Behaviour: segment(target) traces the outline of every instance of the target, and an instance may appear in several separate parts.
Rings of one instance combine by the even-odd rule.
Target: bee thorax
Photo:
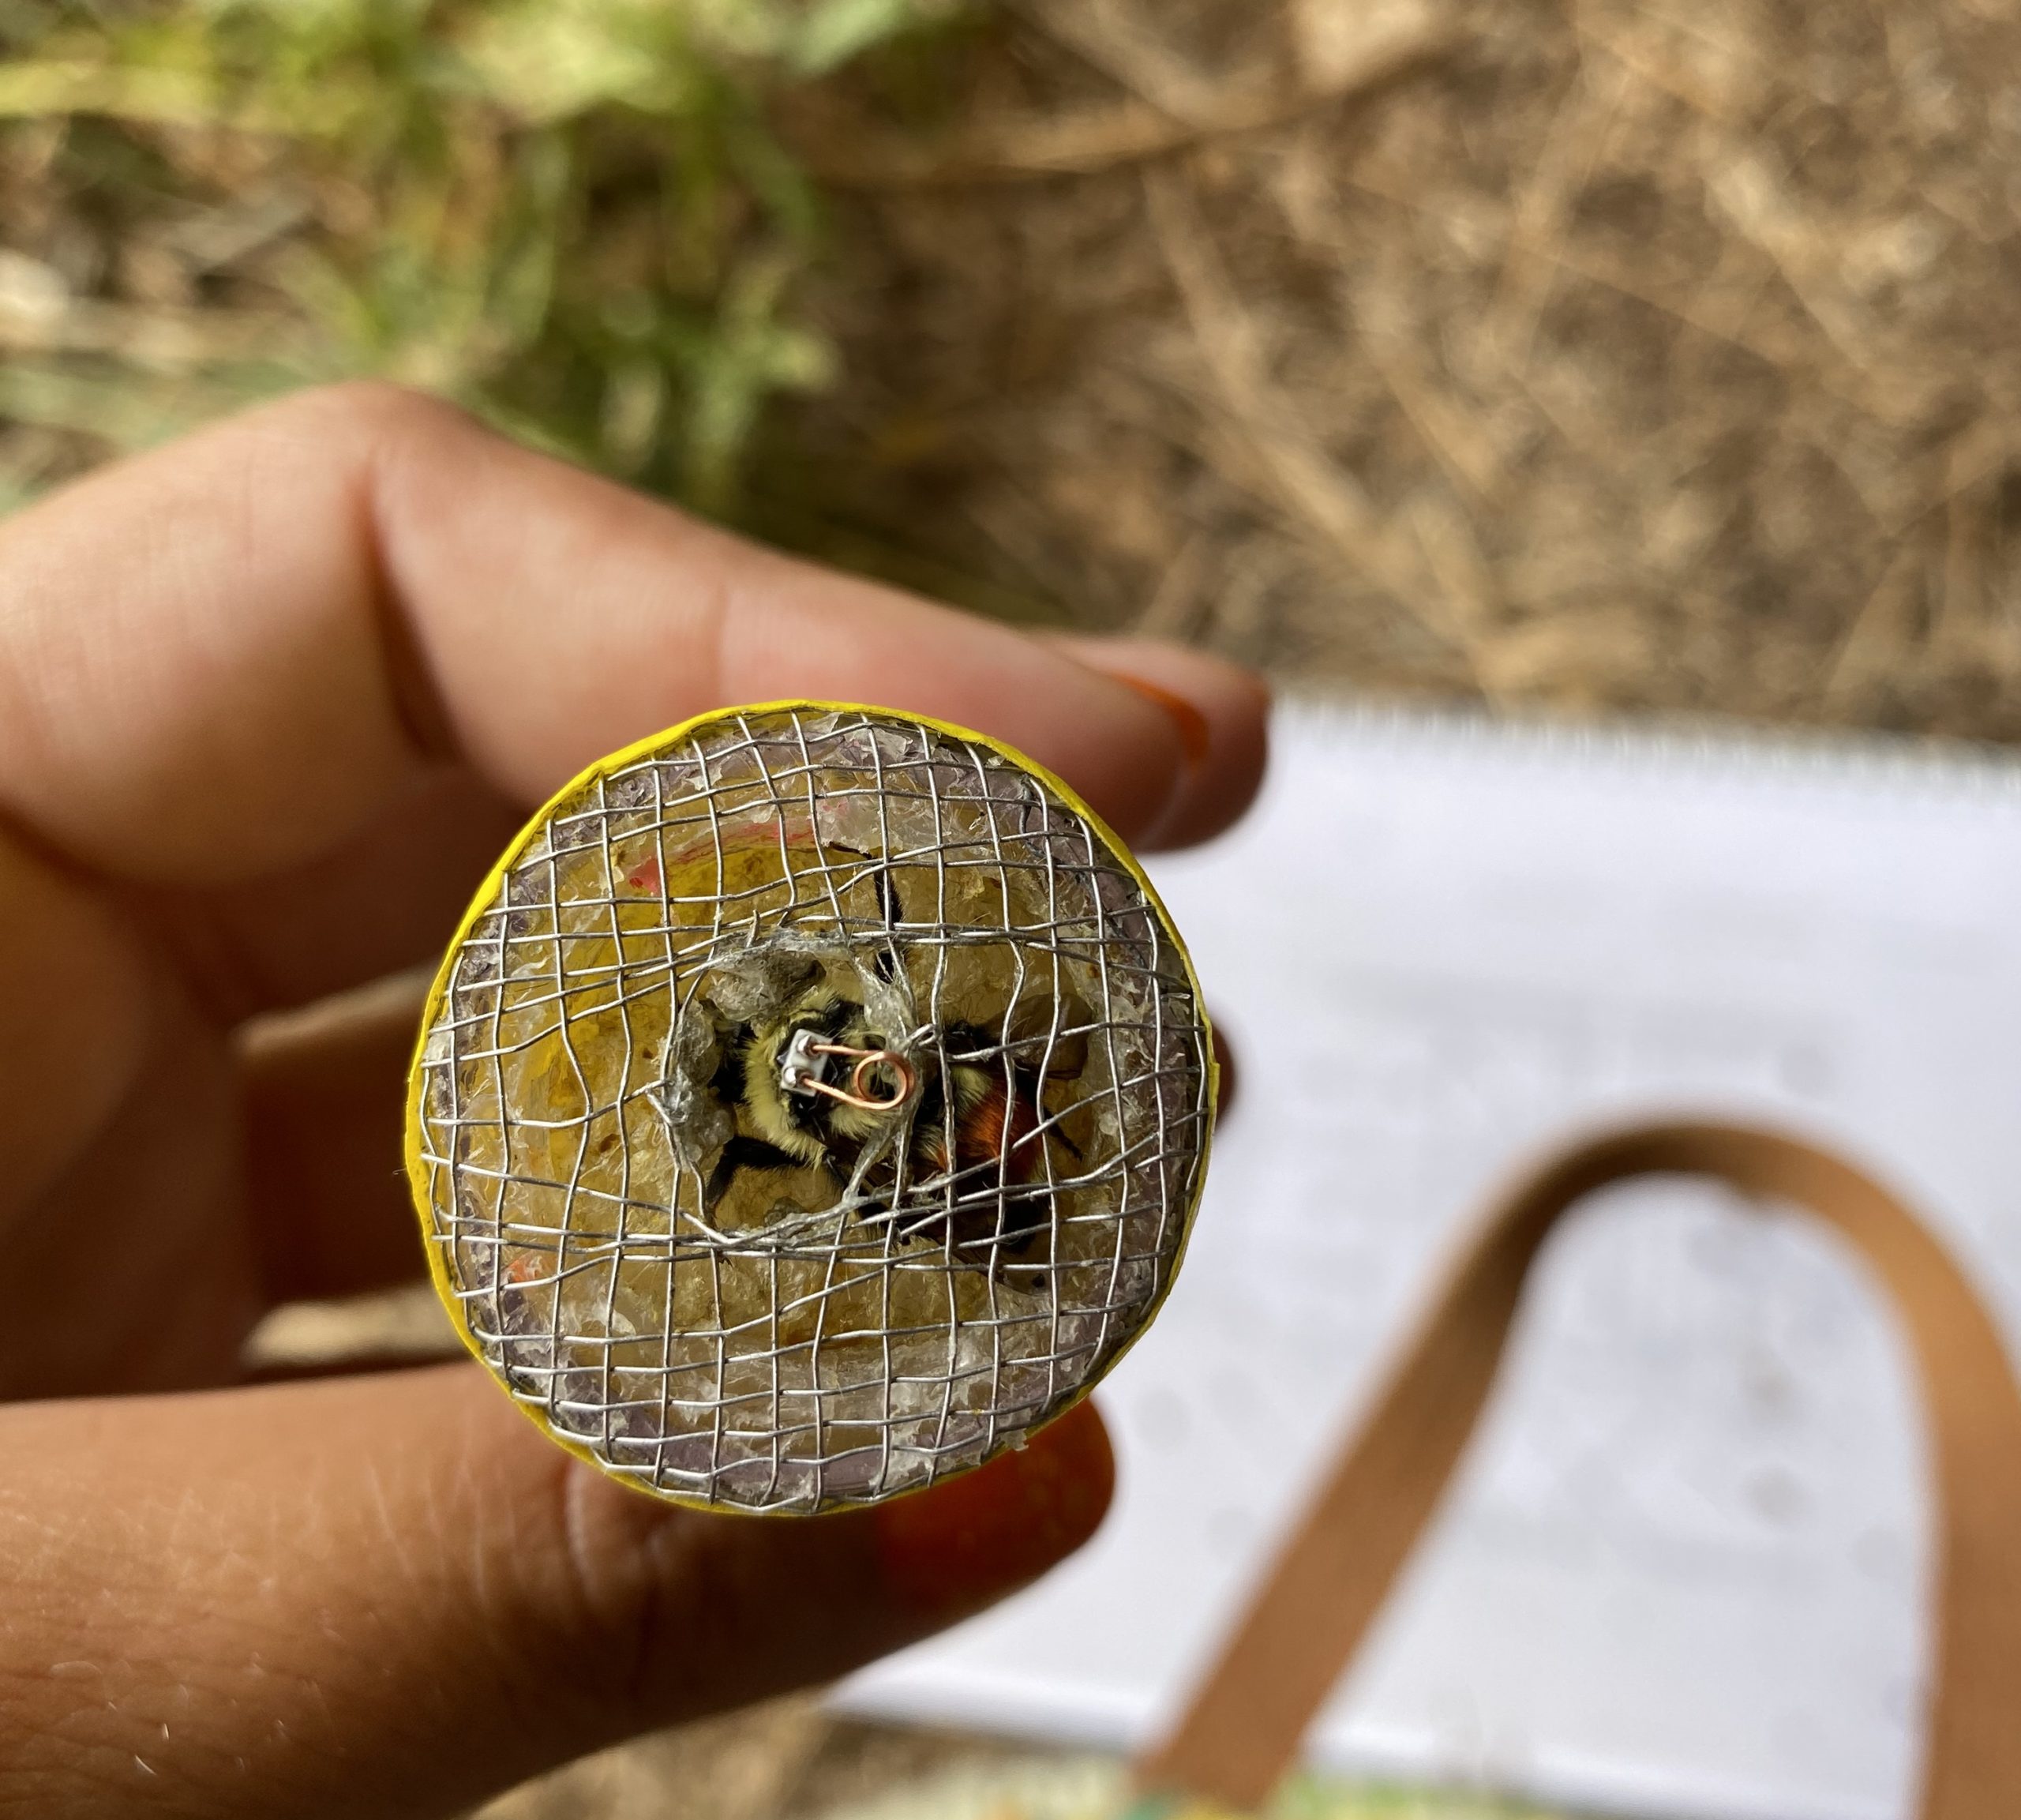
[[[797,1029],[780,1052],[778,1083],[785,1092],[804,1096],[818,1094],[864,1111],[894,1110],[912,1096],[918,1079],[913,1064],[900,1052],[883,1046],[867,1048],[827,1040],[817,1027]]]

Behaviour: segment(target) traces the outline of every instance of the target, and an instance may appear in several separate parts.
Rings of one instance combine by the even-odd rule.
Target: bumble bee
[[[939,1208],[910,1222],[907,1233],[944,1232],[950,1251],[969,1257],[986,1250],[1023,1258],[1050,1224],[1046,1144],[1056,1140],[1076,1161],[1082,1154],[1046,1106],[1044,1092],[1049,1081],[1078,1078],[1085,1061],[1085,1036],[1077,1034],[1055,1043],[1048,1057],[1042,1040],[1015,1040],[964,1023],[947,1028],[941,1038],[944,1064],[928,1082],[914,1121],[911,1150],[928,1188],[951,1183],[954,1191],[951,1210]]]
[[[736,1124],[711,1173],[705,1199],[712,1207],[719,1203],[740,1174],[822,1167],[842,1182],[867,1147],[887,1137],[893,1116],[911,1095],[917,1082],[912,1065],[872,1024],[868,1005],[840,993],[822,979],[772,1015],[744,1020],[726,1030],[720,1040],[720,1061],[710,1084],[720,1104],[730,1109]],[[837,1057],[853,1060],[850,1088],[838,1087],[827,1079]]]
[[[720,1019],[711,1091],[733,1121],[709,1174],[704,1202],[713,1212],[743,1176],[821,1169],[838,1188],[855,1187],[860,1218],[895,1219],[901,1240],[936,1239],[955,1260],[1003,1267],[1007,1256],[1025,1260],[1050,1225],[1048,1145],[1055,1143],[1076,1161],[1082,1154],[1044,1101],[1048,1083],[1078,1077],[1085,1060],[1085,1028],[1059,1032],[1059,1015],[1050,1000],[1028,1004],[997,1033],[970,1023],[909,1029],[903,978],[883,956],[870,968],[846,954],[755,952],[711,988],[708,1001]]]

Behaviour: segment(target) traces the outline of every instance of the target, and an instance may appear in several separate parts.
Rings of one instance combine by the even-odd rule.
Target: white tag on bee
[[[830,704],[792,703],[718,711],[615,755],[576,779],[530,823],[477,895],[430,994],[409,1095],[407,1161],[439,1288],[472,1350],[535,1420],[575,1453],[642,1488],[683,1501],[744,1510],[810,1512],[880,1500],[979,1465],[1079,1399],[1148,1322],[1171,1283],[1202,1189],[1215,1073],[1197,981],[1172,923],[1129,854],[1062,782],[994,741],[912,715]]]

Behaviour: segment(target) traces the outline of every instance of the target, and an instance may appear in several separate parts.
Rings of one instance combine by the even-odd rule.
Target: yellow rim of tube
[[[651,1499],[715,1514],[765,1518],[802,1518],[814,1513],[785,1510],[752,1510],[655,1487],[609,1465],[589,1448],[557,1432],[539,1409],[514,1395],[500,1379],[470,1328],[448,1271],[421,1150],[425,1045],[450,987],[461,948],[474,925],[494,902],[504,876],[565,801],[601,777],[662,750],[715,723],[741,715],[791,712],[853,713],[913,723],[991,751],[1037,779],[1085,820],[1142,892],[1179,957],[1192,991],[1204,1038],[1206,1119],[1195,1176],[1169,1270],[1139,1324],[1098,1372],[1039,1423],[1020,1430],[972,1465],[878,1499],[844,1501],[832,1508],[864,1507],[918,1495],[978,1468],[1027,1439],[1085,1400],[1154,1321],[1178,1278],[1204,1191],[1215,1124],[1220,1071],[1205,1003],[1190,954],[1157,890],[1134,855],[1080,794],[1050,770],[999,739],[933,716],[871,704],[798,698],[713,708],[606,755],[579,772],[534,812],[489,870],[457,926],[427,995],[408,1077],[403,1146],[406,1168],[433,1285],[463,1344],[506,1398],[549,1441],[620,1484]]]

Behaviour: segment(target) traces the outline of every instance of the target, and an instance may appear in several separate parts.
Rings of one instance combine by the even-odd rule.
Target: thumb
[[[1113,1465],[1100,1419],[1085,1405],[977,1473],[885,1507],[815,1519],[763,1519],[691,1512],[622,1488],[546,1442],[471,1365],[176,1397],[18,1405],[0,1412],[0,1443],[10,1465],[0,1506],[0,1808],[96,1815],[424,1816],[454,1812],[543,1769],[632,1733],[823,1680],[971,1612],[1040,1573],[1091,1534],[1108,1504]]]

